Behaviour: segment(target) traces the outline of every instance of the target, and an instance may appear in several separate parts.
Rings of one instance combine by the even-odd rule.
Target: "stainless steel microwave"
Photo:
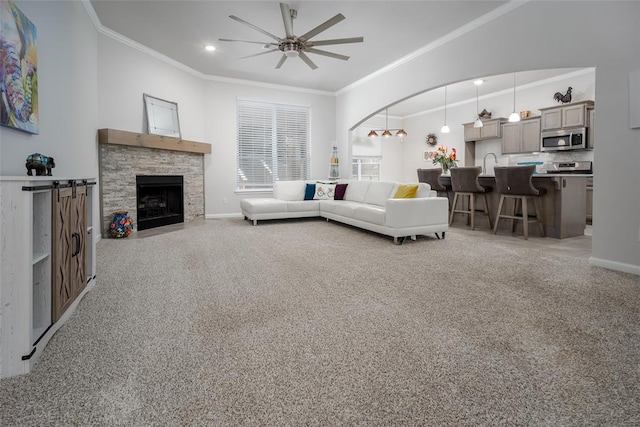
[[[582,149],[593,149],[589,145],[588,134],[588,128],[574,128],[572,129],[565,129],[550,131],[546,131],[541,134],[541,151],[558,151]]]

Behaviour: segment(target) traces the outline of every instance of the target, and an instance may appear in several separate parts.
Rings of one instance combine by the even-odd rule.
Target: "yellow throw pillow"
[[[400,184],[393,198],[397,199],[404,198],[415,198],[417,193],[418,187],[418,185],[408,185]]]

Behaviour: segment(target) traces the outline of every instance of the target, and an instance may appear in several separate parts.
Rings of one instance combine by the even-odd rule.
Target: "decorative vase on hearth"
[[[116,238],[121,238],[129,236],[133,230],[133,222],[129,216],[127,211],[117,211],[113,213],[113,218],[110,224],[109,233],[111,237]]]

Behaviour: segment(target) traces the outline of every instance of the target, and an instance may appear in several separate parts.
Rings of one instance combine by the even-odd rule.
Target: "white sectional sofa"
[[[330,184],[318,184],[312,181],[277,181],[273,187],[273,198],[246,198],[241,201],[242,213],[246,219],[252,220],[254,226],[260,220],[311,217],[322,217],[393,237],[396,244],[401,244],[406,237],[433,233],[439,238],[444,238],[448,227],[448,199],[438,196],[427,183],[411,184],[418,186],[417,193],[414,198],[394,198],[400,184],[390,182],[342,181],[338,184],[346,185],[343,198],[339,200],[333,197],[336,187]],[[314,199],[305,200],[305,194],[309,198],[307,184],[315,184],[318,190],[314,192]]]

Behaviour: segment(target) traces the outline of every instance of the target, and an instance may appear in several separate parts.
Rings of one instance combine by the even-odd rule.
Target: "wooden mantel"
[[[122,145],[176,151],[206,154],[211,154],[211,145],[209,144],[192,141],[176,138],[163,136],[137,133],[119,130],[103,128],[98,130],[98,140],[100,144],[105,144]]]

